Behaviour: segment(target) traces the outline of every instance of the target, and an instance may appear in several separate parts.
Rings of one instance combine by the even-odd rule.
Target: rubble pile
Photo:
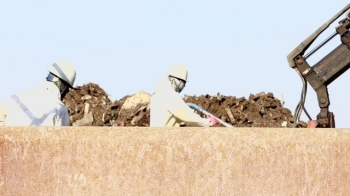
[[[293,127],[294,119],[293,121],[293,116],[290,110],[286,108],[284,108],[280,100],[274,97],[273,93],[268,93],[263,92],[253,95],[252,93],[247,100],[245,97],[237,98],[234,96],[224,96],[219,94],[216,96],[205,95],[197,96],[190,96],[186,95],[184,99],[186,103],[193,103],[199,106],[224,121],[236,127]],[[300,122],[300,127],[305,127],[308,125],[304,122]]]
[[[93,83],[89,83],[82,86],[79,86],[69,92],[62,101],[67,106],[70,117],[70,125],[73,126],[149,126],[149,109],[148,105],[151,95],[143,91],[139,92],[132,96],[128,95],[119,100],[113,101],[110,100],[107,93],[98,85]]]
[[[133,95],[128,95],[119,100],[111,101],[105,91],[95,83],[89,83],[71,90],[63,100],[69,111],[71,126],[149,126],[150,114],[149,104],[151,96],[149,93],[142,91],[138,92]],[[207,95],[193,96],[185,95],[184,101],[188,103],[192,103],[197,105],[228,123],[236,127],[292,127],[293,120],[293,116],[290,110],[283,107],[280,101],[271,93],[266,93],[262,92],[254,95],[252,93],[247,100],[245,97],[237,98],[234,96],[225,96],[219,94],[215,96]],[[300,127],[306,127],[306,122],[300,122]]]
[[[67,94],[63,100],[63,103],[67,106],[70,117],[70,121],[72,126],[100,126],[104,125],[106,120],[112,116],[111,109],[112,102],[108,97],[107,93],[100,87],[97,84],[89,83],[83,86],[79,86],[72,90]]]
[[[118,101],[115,101],[112,107],[110,108],[115,112],[115,116],[112,120],[117,122],[116,124],[112,124],[112,125],[123,126],[149,126],[150,112],[149,104],[151,96],[149,93],[142,91],[139,92],[131,96],[126,96],[122,99]]]

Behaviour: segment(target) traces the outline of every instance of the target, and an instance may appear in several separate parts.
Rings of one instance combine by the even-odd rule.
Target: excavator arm
[[[323,31],[327,29],[331,24],[347,11],[350,9],[350,4],[348,4],[328,21],[320,27],[293,50],[287,57],[289,65],[292,68],[298,73],[302,80],[303,84],[303,88],[300,101],[295,111],[294,118],[294,124],[297,128],[300,117],[302,111],[306,111],[305,112],[311,121],[311,118],[304,106],[307,89],[307,83],[316,91],[318,102],[320,108],[320,112],[317,116],[318,127],[327,128],[335,128],[334,114],[328,110],[330,103],[328,91],[328,85],[330,84],[341,75],[350,68],[350,34],[349,30],[350,26],[350,12],[348,12],[344,18],[340,20],[335,32],[315,48],[311,50],[308,54],[304,55],[305,52]],[[341,43],[337,47],[315,64],[311,65],[307,62],[307,58],[309,57],[337,35],[340,37]]]

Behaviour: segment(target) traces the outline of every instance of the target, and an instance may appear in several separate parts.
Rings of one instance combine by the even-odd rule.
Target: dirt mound
[[[149,103],[151,96],[148,92],[141,91],[132,95],[128,95],[119,100],[113,101],[110,100],[107,93],[95,83],[89,83],[82,86],[79,86],[69,92],[63,101],[69,110],[71,126],[149,126],[150,114]],[[228,123],[236,127],[292,127],[293,120],[293,116],[290,110],[282,106],[280,100],[276,99],[272,93],[265,93],[263,92],[255,95],[251,94],[248,99],[244,98],[237,98],[233,96],[225,96],[221,95],[213,96],[209,95],[193,96],[185,95],[184,101],[188,103],[192,103],[197,105]],[[301,122],[301,127],[306,127],[306,123]]]
[[[70,125],[73,126],[149,126],[149,109],[148,105],[150,97],[148,93],[142,91],[132,96],[128,95],[119,100],[113,101],[110,100],[107,93],[98,85],[93,83],[89,83],[82,86],[79,86],[69,92],[63,100],[63,103],[67,106],[70,117]]]
[[[71,125],[76,126],[100,126],[104,125],[106,120],[112,115],[110,108],[112,103],[107,94],[99,85],[93,83],[89,83],[83,86],[79,86],[69,92],[63,100],[63,102],[67,107],[69,112]]]
[[[125,96],[122,100],[115,102],[115,107],[116,105],[119,109],[117,111],[116,125],[119,126],[149,126],[149,121],[150,117],[149,113],[149,104],[151,96],[149,93],[142,91],[139,92],[131,96]]]
[[[281,101],[274,97],[273,93],[266,93],[262,92],[255,95],[251,94],[247,100],[245,97],[237,98],[233,96],[225,96],[221,95],[213,96],[208,95],[196,96],[190,96],[186,95],[184,99],[186,103],[192,103],[197,105],[201,107],[205,110],[220,118],[222,120],[236,127],[293,127],[293,116],[290,110],[282,106]],[[301,127],[306,127],[306,122],[301,122]]]

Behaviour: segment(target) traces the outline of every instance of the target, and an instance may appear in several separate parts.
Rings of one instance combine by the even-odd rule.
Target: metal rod
[[[335,32],[334,33],[321,43],[313,49],[307,54],[306,54],[304,58],[306,59],[316,52],[318,50],[332,39],[339,33]]]
[[[197,105],[192,103],[187,103],[188,106],[193,109],[201,113],[206,115],[210,115],[210,116],[215,118],[215,119],[219,121],[219,123],[226,127],[233,127],[233,126],[227,123],[215,116],[209,112],[205,110]]]

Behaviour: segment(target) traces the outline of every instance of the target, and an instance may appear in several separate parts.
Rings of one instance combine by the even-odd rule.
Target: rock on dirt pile
[[[95,83],[89,83],[82,86],[79,86],[69,92],[63,101],[66,105],[69,111],[71,126],[149,126],[150,116],[150,111],[149,104],[151,96],[148,92],[141,91],[132,95],[128,95],[119,100],[111,101],[105,91]],[[209,95],[193,96],[185,95],[184,102],[196,104],[226,122],[236,127],[292,127],[293,119],[292,112],[288,109],[283,107],[280,101],[271,93],[266,93],[262,92],[255,95],[251,94],[248,99],[244,98],[237,98],[233,96],[225,96],[221,95],[213,96]],[[301,122],[301,127],[306,127],[306,123]]]
[[[151,96],[149,93],[142,91],[139,92],[131,96],[127,96],[122,99],[123,100],[117,101],[116,101],[114,105],[118,105],[119,110],[117,110],[116,117],[117,115],[116,121],[116,125],[119,126],[149,126],[150,112],[149,113],[150,110],[149,105]],[[114,109],[113,106],[112,109]]]

